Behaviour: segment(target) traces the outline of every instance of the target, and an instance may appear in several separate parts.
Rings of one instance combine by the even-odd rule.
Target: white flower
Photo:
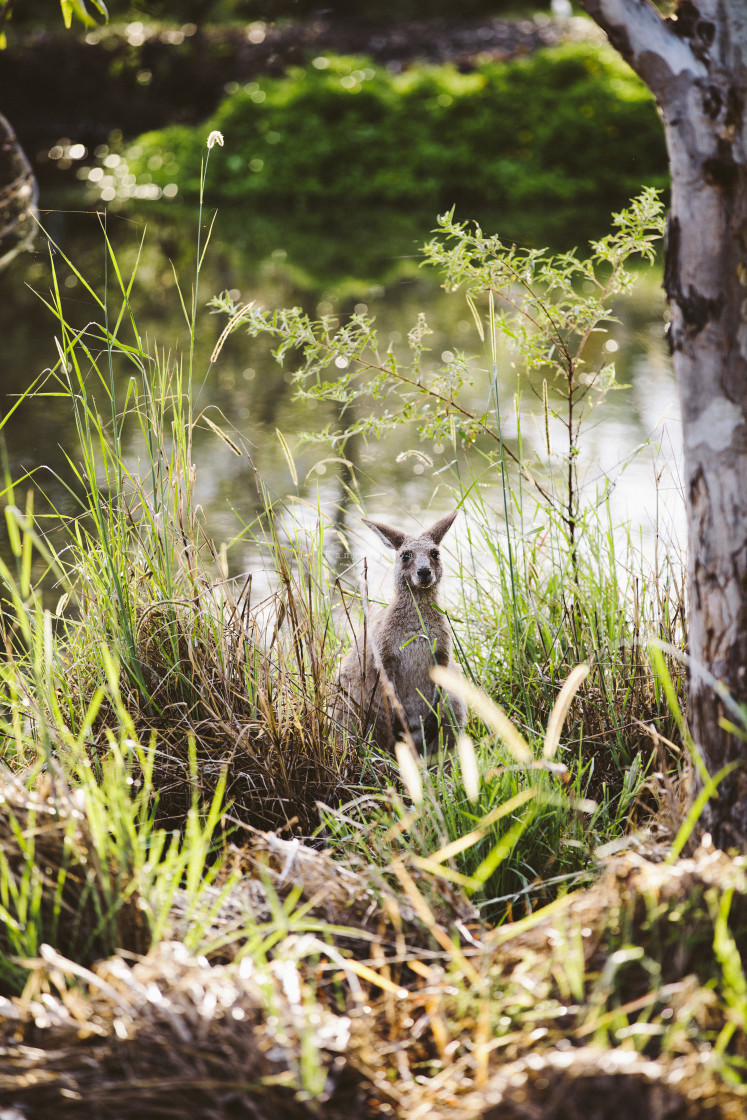
[[[220,131],[214,130],[209,135],[207,139],[207,147],[209,150],[213,148],[216,143],[222,147],[224,144],[224,139],[223,135]]]

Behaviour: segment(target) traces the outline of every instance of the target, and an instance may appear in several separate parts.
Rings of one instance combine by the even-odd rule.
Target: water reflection
[[[231,560],[234,575],[264,563],[245,528],[254,524],[262,506],[260,481],[273,501],[291,503],[298,519],[311,529],[320,510],[330,519],[333,568],[350,572],[354,557],[380,552],[358,525],[360,512],[408,526],[452,508],[457,494],[469,484],[470,468],[460,448],[418,443],[416,434],[403,428],[379,441],[352,439],[334,451],[299,439],[302,431],[320,429],[333,418],[328,405],[293,400],[291,369],[277,366],[266,342],[237,333],[228,339],[208,377],[210,355],[226,321],[204,307],[212,294],[229,288],[240,301],[258,300],[264,306],[302,305],[311,313],[346,315],[362,303],[376,318],[382,340],[402,352],[419,312],[424,311],[433,330],[428,342],[435,362],[447,351],[466,351],[476,370],[472,401],[481,408],[488,402],[488,361],[464,299],[441,291],[437,278],[410,272],[394,284],[352,283],[320,292],[298,287],[287,256],[264,257],[222,234],[220,217],[200,276],[199,325],[194,367],[196,493],[210,533],[218,543],[245,533]],[[642,530],[645,547],[656,540],[656,517],[680,530],[681,515],[676,481],[680,450],[675,393],[663,332],[664,301],[655,278],[649,275],[633,297],[616,309],[623,322],[612,330],[619,386],[589,419],[581,440],[580,478],[591,490],[609,488],[614,520],[630,520]],[[173,272],[178,273],[185,302],[189,304],[194,276],[193,225],[180,231],[170,223],[149,229],[140,249],[141,225],[123,217],[109,216],[106,227],[126,277],[139,262],[130,304],[148,352],[165,351],[174,363],[188,351],[188,333]],[[33,253],[18,258],[0,278],[0,328],[3,337],[2,386],[4,412],[58,356],[53,339],[59,328],[43,301],[50,288],[50,262],[41,240]],[[52,382],[19,407],[3,431],[12,476],[28,475],[61,513],[75,514],[78,493],[67,455],[77,456],[75,427],[69,401],[54,394]],[[101,319],[101,310],[79,276],[64,262],[63,252],[98,293],[115,283],[96,215],[53,213],[42,219],[62,251],[53,255],[66,316],[76,328]],[[520,422],[525,455],[534,456],[533,469],[559,486],[565,438],[560,421],[551,422],[552,454],[547,458],[541,410],[533,393],[507,361],[499,373],[505,440],[516,447]],[[479,487],[500,520],[499,472],[483,474]],[[120,363],[116,371],[120,400],[133,369]],[[276,430],[282,432],[292,455],[297,485]],[[128,458],[135,465],[140,448],[133,434]],[[430,461],[404,454],[413,447],[425,452]],[[653,434],[652,443],[642,454],[633,454]],[[222,430],[242,455],[215,432]],[[374,584],[385,568],[374,569]]]

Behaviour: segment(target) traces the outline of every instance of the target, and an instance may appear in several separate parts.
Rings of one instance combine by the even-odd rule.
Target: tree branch
[[[685,71],[695,76],[706,77],[706,66],[694,54],[686,38],[675,33],[672,21],[663,18],[649,0],[581,0],[582,6],[607,35],[612,45],[650,88],[660,103],[664,105],[672,91],[672,79]]]

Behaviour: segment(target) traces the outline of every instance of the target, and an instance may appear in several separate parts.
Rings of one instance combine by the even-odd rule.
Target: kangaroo
[[[426,753],[437,745],[439,726],[443,726],[445,745],[452,746],[467,717],[463,700],[434,686],[429,673],[434,665],[452,668],[451,637],[447,621],[438,607],[438,590],[443,570],[438,546],[458,515],[456,510],[442,518],[417,537],[380,523],[364,519],[364,524],[376,532],[386,546],[396,550],[394,598],[387,608],[373,617],[368,628],[354,639],[353,647],[342,663],[339,674],[340,698],[337,711],[341,724],[349,729],[354,727],[365,735],[372,728],[373,741],[382,749],[392,753],[395,743],[409,732],[417,750]]]

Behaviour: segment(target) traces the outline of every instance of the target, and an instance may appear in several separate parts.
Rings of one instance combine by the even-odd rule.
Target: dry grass
[[[141,743],[155,742],[153,786],[157,793],[157,822],[167,828],[179,827],[190,808],[195,787],[202,802],[210,802],[221,774],[226,776],[226,795],[234,819],[253,827],[288,831],[308,837],[320,826],[318,804],[335,805],[350,795],[362,771],[361,744],[340,734],[332,721],[335,645],[319,642],[319,633],[329,629],[329,619],[317,617],[315,599],[303,594],[297,578],[286,570],[283,588],[254,608],[245,596],[232,597],[224,586],[219,593],[167,601],[143,597],[135,609],[134,671],[121,681],[121,699]],[[110,703],[101,706],[93,729],[92,754],[104,757],[121,721],[117,706]],[[72,706],[85,712],[99,680],[89,677],[90,662],[79,680]]]
[[[215,914],[214,933],[231,934],[209,959],[191,955],[180,941],[188,900],[174,899],[170,936],[145,955],[118,954],[88,969],[46,946],[31,967],[24,995],[0,1001],[0,1105],[18,1107],[26,1117],[90,1115],[97,1118],[246,1117],[263,1120],[312,1116],[423,1117],[539,1120],[612,1115],[622,1118],[742,1117],[747,1100],[730,1073],[747,1059],[746,1023],[735,1002],[727,949],[747,950],[747,883],[744,864],[707,847],[671,866],[629,853],[611,860],[597,886],[568,896],[530,920],[492,930],[476,923],[464,901],[446,891],[439,911],[428,905],[424,885],[403,861],[386,883],[374,869],[353,871],[298,842],[258,835],[236,855],[245,874]],[[60,824],[75,817],[71,803],[58,803]]]

